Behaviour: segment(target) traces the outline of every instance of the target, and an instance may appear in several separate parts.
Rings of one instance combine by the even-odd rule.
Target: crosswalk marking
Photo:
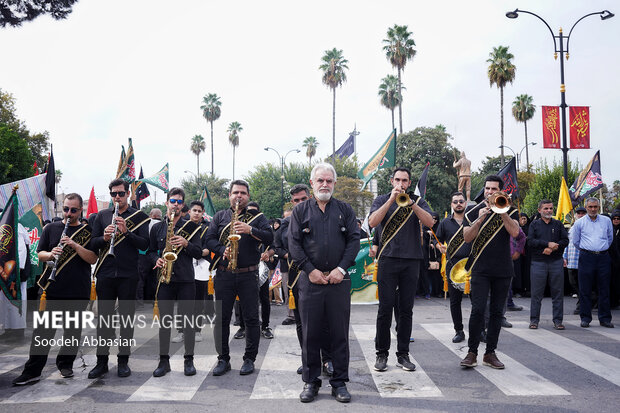
[[[482,356],[479,355],[478,360],[479,366],[476,370],[505,394],[509,396],[538,396],[561,395],[570,395],[570,393],[541,376],[510,357],[496,350],[497,357],[506,365],[506,371],[493,369],[482,365]],[[451,351],[461,358],[465,357],[468,350],[466,344],[460,343],[452,343],[453,327],[451,323],[437,323],[435,324],[422,324],[423,329],[424,328]]]
[[[604,327],[598,327],[592,324],[588,330],[607,337],[616,340],[620,341],[620,329],[616,328],[611,329]],[[580,328],[580,320],[568,320],[563,323],[576,326]],[[585,330],[587,329],[582,329]]]
[[[4,374],[18,367],[24,363],[22,358],[13,355],[9,356],[0,356],[0,375]]]
[[[562,336],[561,334],[555,333],[541,329],[531,330],[527,328],[528,323],[524,322],[514,322],[515,329],[507,330],[511,333],[577,365],[578,366],[595,374],[619,386],[620,386],[620,359],[607,354]]]
[[[301,365],[301,351],[297,337],[295,325],[290,326],[277,326],[274,332],[275,339],[269,341],[269,347],[263,361],[251,395],[249,399],[293,399],[298,398],[303,386],[301,376],[296,373],[297,368]]]
[[[381,372],[374,371],[375,352],[374,339],[377,328],[373,325],[353,325],[353,331],[361,347],[373,379],[381,397],[398,398],[435,397],[439,397],[443,396],[441,391],[433,382],[416,360],[411,358],[412,362],[417,365],[416,372],[405,371],[393,365],[389,367],[387,371]],[[392,344],[391,348],[396,348],[396,341],[392,339]]]

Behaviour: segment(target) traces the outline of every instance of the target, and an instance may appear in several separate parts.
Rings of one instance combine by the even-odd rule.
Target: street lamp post
[[[513,150],[513,149],[506,145],[501,145],[497,148],[501,148],[503,147],[509,149],[513,154],[513,155],[516,159],[516,168],[518,172],[520,168],[520,159],[522,159],[522,154],[524,149],[525,150],[529,145],[534,146],[538,143],[534,142],[530,142],[526,145],[522,147],[518,154]]]
[[[279,159],[281,166],[281,216],[283,216],[284,208],[284,184],[285,180],[284,173],[284,167],[286,158],[289,154],[293,152],[298,153],[301,151],[297,149],[293,149],[289,151],[282,157],[279,152],[275,149],[270,147],[265,147],[264,150],[267,151],[271,150],[275,152]]]
[[[557,58],[559,52],[560,56],[560,67],[561,83],[560,87],[561,97],[561,106],[562,140],[563,164],[563,175],[566,181],[568,181],[568,151],[567,140],[566,117],[566,108],[567,106],[565,98],[564,61],[564,52],[568,61],[569,56],[569,46],[570,36],[574,28],[579,22],[587,17],[594,15],[600,15],[602,21],[614,17],[614,14],[607,10],[587,14],[583,16],[574,23],[569,32],[568,36],[564,36],[561,27],[559,30],[559,36],[555,35],[547,22],[543,18],[532,12],[517,9],[506,13],[506,17],[513,19],[517,18],[521,12],[532,15],[538,18],[545,24],[551,33],[554,44],[554,58]],[[557,44],[555,39],[559,39],[559,49]],[[564,40],[566,40],[566,48],[564,48]]]

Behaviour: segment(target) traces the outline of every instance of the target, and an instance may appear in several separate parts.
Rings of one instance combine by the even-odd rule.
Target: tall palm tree
[[[221,103],[220,98],[216,95],[218,94],[210,93],[203,97],[203,105],[201,105],[201,109],[203,112],[203,117],[210,123],[211,129],[211,175],[215,174],[214,173],[214,158],[213,135],[213,122],[219,118],[221,114]]]
[[[316,150],[319,143],[315,137],[310,136],[305,138],[302,145],[304,147],[306,147],[306,155],[309,159],[309,164],[311,167],[311,160],[316,154]]]
[[[336,88],[342,85],[346,80],[345,68],[348,70],[348,61],[343,56],[343,51],[335,48],[331,50],[326,50],[324,55],[322,58],[323,64],[320,65],[319,69],[323,71],[322,82],[333,90],[333,142],[332,163],[335,163],[335,112],[336,92]]]
[[[379,86],[379,90],[378,95],[379,95],[381,104],[390,110],[391,110],[392,124],[392,129],[395,129],[394,112],[395,108],[399,105],[401,100],[401,96],[399,90],[399,85],[398,78],[393,75],[388,75],[382,79],[382,82]],[[401,88],[405,89],[404,87]]]
[[[504,126],[503,103],[503,90],[507,83],[512,83],[515,77],[516,68],[511,61],[514,57],[511,53],[508,52],[508,47],[501,46],[494,47],[487,62],[489,65],[487,73],[488,75],[491,87],[495,84],[500,90],[500,108],[501,130],[501,166],[503,167],[505,163],[504,150]]]
[[[529,156],[528,144],[527,129],[527,121],[533,118],[536,108],[536,107],[533,103],[533,97],[526,94],[521,95],[516,97],[513,103],[512,109],[512,113],[515,119],[519,122],[523,122],[525,130],[525,139],[526,161],[526,167],[528,172],[530,171]]]
[[[235,154],[236,148],[239,144],[239,134],[243,129],[240,123],[236,121],[230,123],[227,132],[229,132],[229,142],[233,148],[233,180],[235,180]]]
[[[396,25],[388,29],[387,38],[383,40],[385,44],[383,48],[387,58],[393,66],[397,68],[398,80],[398,94],[401,98],[398,103],[399,111],[399,124],[400,134],[403,134],[402,117],[402,89],[401,72],[404,68],[408,60],[412,60],[416,53],[414,40],[410,37],[412,33],[408,31],[408,26],[400,26]]]
[[[204,138],[200,135],[196,135],[192,138],[190,148],[191,152],[195,154],[197,158],[197,176],[201,175],[200,174],[199,169],[199,157],[200,153],[205,151],[206,145]]]

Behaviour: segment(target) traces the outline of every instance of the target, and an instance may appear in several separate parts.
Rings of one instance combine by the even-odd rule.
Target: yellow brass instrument
[[[464,291],[467,278],[471,275],[471,271],[465,271],[465,266],[467,262],[467,257],[460,260],[451,268],[449,276],[450,280],[455,288]]]
[[[230,243],[229,262],[227,269],[229,271],[237,269],[237,261],[239,250],[239,241],[241,237],[234,228],[234,224],[238,221],[239,215],[239,200],[237,200],[234,213],[231,217],[230,228],[230,235],[227,237]]]
[[[160,269],[160,280],[167,284],[170,282],[172,272],[172,268],[174,263],[178,258],[178,254],[174,250],[174,248],[171,243],[171,239],[174,235],[174,223],[175,213],[174,209],[172,209],[168,226],[167,231],[165,248],[162,254],[162,258],[166,261],[165,265]]]
[[[409,205],[412,200],[412,198],[409,193],[405,192],[402,192],[396,196],[396,204],[400,207],[405,207],[409,206]]]
[[[490,207],[493,212],[500,214],[507,212],[510,208],[511,204],[510,195],[509,195],[502,191],[498,191],[490,195],[487,200]]]

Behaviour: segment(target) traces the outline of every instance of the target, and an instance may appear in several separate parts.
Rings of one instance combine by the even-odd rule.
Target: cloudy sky
[[[44,16],[21,27],[0,29],[3,61],[0,67],[0,87],[16,96],[18,115],[32,131],[50,131],[57,168],[63,171],[61,190],[88,194],[93,184],[98,197],[107,199],[107,185],[115,173],[122,144],[133,138],[137,164],[150,176],[168,161],[172,186],[178,184],[187,170],[196,171],[196,158],[189,150],[191,137],[200,133],[208,142],[211,131],[200,110],[203,95],[215,92],[222,100],[222,117],[214,123],[215,173],[221,177],[232,178],[232,151],[226,132],[229,122],[238,121],[244,127],[237,152],[236,177],[243,177],[258,164],[278,161],[275,153],[262,150],[268,145],[283,153],[299,147],[307,135],[319,138],[318,156],[331,154],[332,94],[321,82],[320,60],[325,50],[337,47],[349,61],[348,81],[337,91],[336,112],[337,147],[345,140],[356,124],[359,132],[357,150],[360,160],[367,161],[391,130],[390,112],[379,104],[377,92],[382,77],[394,72],[381,49],[388,27],[396,24],[408,26],[417,45],[417,55],[404,69],[403,123],[405,130],[442,123],[454,138],[453,144],[465,150],[476,170],[487,155],[499,155],[499,90],[489,87],[486,59],[494,46],[509,46],[517,69],[515,82],[505,88],[505,144],[519,152],[524,144],[523,126],[511,117],[511,102],[523,92],[533,96],[538,111],[528,126],[529,138],[539,145],[530,148],[530,163],[561,161],[561,151],[542,148],[541,106],[560,104],[560,62],[553,60],[553,44],[549,30],[535,17],[523,14],[516,20],[507,19],[504,12],[518,8],[535,12],[547,21],[556,34],[561,26],[566,35],[574,22],[587,13],[604,10],[620,13],[617,1],[548,0],[418,1],[239,1],[179,0],[174,2],[157,0],[80,0],[67,20],[56,21]],[[570,59],[565,64],[567,104],[590,106],[592,150],[571,150],[568,155],[584,164],[600,149],[604,182],[620,179],[620,163],[617,159],[615,120],[620,112],[618,68],[620,57],[620,17],[602,21],[597,15],[581,21],[570,36]],[[210,148],[200,156],[200,171],[210,170]],[[308,161],[303,152],[289,155],[287,161]]]

